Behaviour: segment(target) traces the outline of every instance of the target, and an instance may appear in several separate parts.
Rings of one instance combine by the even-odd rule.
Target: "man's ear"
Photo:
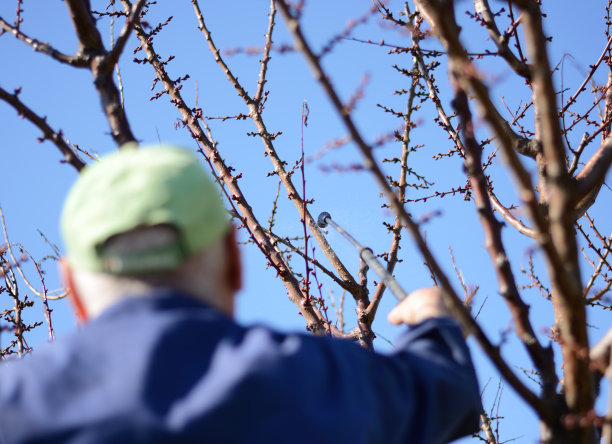
[[[74,279],[73,272],[68,262],[64,257],[59,262],[59,269],[61,280],[68,293],[68,297],[76,317],[80,323],[84,323],[89,319],[83,303],[74,284]]]
[[[242,285],[242,267],[239,248],[236,239],[236,229],[232,225],[226,237],[226,248],[228,265],[227,270],[227,282],[228,286],[234,293],[241,289]]]

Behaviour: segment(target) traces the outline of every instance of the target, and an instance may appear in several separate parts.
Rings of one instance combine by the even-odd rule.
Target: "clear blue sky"
[[[0,101],[0,127],[2,131],[0,204],[4,211],[11,241],[21,243],[39,260],[50,252],[37,230],[62,247],[57,225],[63,198],[77,174],[69,165],[61,164],[59,151],[49,142],[37,143],[39,131]],[[3,62],[0,85],[9,91],[22,86],[21,99],[82,148],[102,154],[115,149],[88,71],[69,68],[34,52],[5,33],[0,39]],[[283,131],[276,141],[277,152],[292,166],[300,155],[300,117],[303,101],[309,103],[309,126],[303,131],[306,156],[319,152],[325,144],[347,133],[298,53],[273,54],[268,77],[270,93],[264,116],[270,132]],[[476,307],[486,301],[479,318],[494,342],[501,341],[512,322],[496,291],[496,285],[472,203],[450,197],[408,207],[416,217],[438,211],[442,214],[424,226],[432,248],[448,273],[453,276],[449,246],[467,282],[480,286]],[[247,110],[215,63],[197,26],[189,1],[155,4],[147,21],[154,25],[171,15],[175,18],[155,41],[159,54],[177,56],[168,68],[173,77],[191,74],[182,91],[186,100],[203,108],[206,116],[234,115]],[[311,212],[327,211],[359,240],[379,253],[388,249],[391,242],[381,221],[391,221],[372,179],[363,172],[324,172],[321,167],[357,163],[360,158],[354,147],[349,145],[307,165],[307,195],[315,200]],[[401,122],[378,109],[378,103],[405,109],[405,97],[391,94],[409,84],[391,65],[410,66],[410,55],[387,55],[387,48],[344,40],[324,60],[324,65],[344,100],[348,100],[368,73],[370,79],[354,116],[362,132],[371,141],[398,128]],[[559,89],[561,77],[570,95],[583,80],[586,67],[596,61],[604,46],[604,1],[589,2],[587,7],[577,8],[573,1],[545,1],[547,31],[554,36],[550,46],[552,64],[557,64],[566,55],[562,70],[555,78]],[[174,129],[178,114],[165,98],[150,102],[153,75],[150,67],[131,63],[136,40],[132,37],[120,62],[128,117],[136,137],[144,143],[174,142],[195,149],[188,132]],[[210,122],[222,155],[243,175],[242,188],[262,223],[268,219],[278,182],[265,176],[272,168],[260,141],[245,134],[256,129],[250,121]],[[266,270],[262,255],[251,245],[244,247],[245,287],[238,297],[238,319],[246,323],[262,322],[283,330],[304,330],[304,323],[272,270]],[[218,47],[225,49],[263,46],[267,23],[268,1],[243,0],[231,2],[202,2],[203,11]],[[425,144],[427,148],[411,156],[410,163],[440,190],[465,185],[459,158],[432,162],[432,154],[452,148],[444,134],[432,123],[432,104],[425,103],[416,121],[419,125],[413,132],[413,144]],[[23,31],[69,54],[78,47],[63,1],[24,2]],[[349,19],[360,17],[370,8],[370,0],[339,0],[332,2],[308,2],[303,23],[310,42],[318,48],[344,28]],[[502,439],[518,438],[517,442],[537,442],[537,423],[531,411],[516,398],[509,387],[504,387],[500,411],[505,418],[499,427]],[[495,98],[514,106],[529,98],[525,86],[513,80],[509,69],[486,58],[479,62]],[[406,291],[431,284],[429,275],[406,234],[396,275]],[[375,16],[355,30],[355,37],[409,46],[409,37],[382,24]],[[259,67],[258,56],[238,54],[225,59],[249,92],[254,93]],[[484,392],[485,407],[490,408],[500,380],[476,346],[471,343]],[[299,235],[302,229],[295,209],[282,189],[276,231],[285,236]],[[525,300],[533,306],[532,319],[544,342],[553,318],[546,301],[533,292],[525,292]],[[527,265],[530,242],[504,230],[516,275]],[[76,328],[66,302],[52,303],[54,326],[59,337]],[[339,235],[330,231],[328,239],[354,274],[358,264],[356,252]],[[518,341],[511,335],[504,340],[503,352],[517,369],[529,366]],[[463,39],[471,50],[494,49],[482,30],[465,25]],[[382,337],[392,339],[399,332],[384,320],[394,301],[388,294],[373,328]],[[590,319],[593,340],[603,335],[609,325],[608,316],[594,313]],[[514,195],[499,165],[491,169],[500,175],[497,191],[509,202]],[[279,15],[274,42],[280,45],[292,42]],[[45,262],[47,288],[59,287],[54,263]],[[443,67],[438,73],[442,96],[448,109],[450,97]],[[8,21],[14,20],[14,2],[0,4],[0,15]],[[29,337],[35,347],[46,341],[45,330],[40,328]],[[457,14],[462,22],[469,23],[462,10],[471,8],[471,2],[457,2]],[[380,158],[396,153],[397,146],[389,143],[378,150]],[[612,231],[603,211],[594,214],[604,225],[604,235]],[[354,304],[347,299],[345,311],[351,329]],[[109,20],[104,18],[98,23],[108,42]],[[30,319],[42,319],[39,305],[29,311]],[[331,288],[338,299],[339,292],[323,279],[325,296]],[[390,1],[392,11],[401,10],[402,2]],[[106,1],[93,1],[94,8],[104,9]],[[606,80],[604,71],[594,77],[600,84]],[[390,349],[387,343],[377,339],[377,348]],[[610,190],[604,189],[600,198],[610,200]],[[433,40],[422,43],[427,48],[438,47]],[[27,265],[28,276],[35,282],[37,277]]]

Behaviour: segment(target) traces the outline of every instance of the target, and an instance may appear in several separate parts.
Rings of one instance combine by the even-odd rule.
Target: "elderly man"
[[[348,342],[303,334],[279,334],[262,327],[244,328],[233,321],[234,294],[240,287],[240,263],[233,230],[214,187],[192,154],[176,147],[125,148],[84,169],[67,198],[60,222],[68,256],[62,267],[77,317],[83,321],[82,329],[23,360],[0,367],[0,443],[121,443],[125,442],[214,443],[444,443],[477,430],[480,405],[478,389],[470,357],[458,326],[451,320],[436,289],[416,291],[390,313],[390,322],[409,324],[392,355],[375,354]]]

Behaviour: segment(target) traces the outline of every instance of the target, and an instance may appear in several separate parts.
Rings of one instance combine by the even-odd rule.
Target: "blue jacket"
[[[478,388],[469,354],[457,325],[450,319],[431,319],[409,329],[396,344],[398,351],[392,355],[377,354],[345,341],[302,334],[279,334],[262,327],[243,328],[217,311],[185,296],[163,291],[150,297],[128,298],[114,305],[73,335],[66,337],[22,360],[0,365],[0,443],[115,443],[132,442],[155,443],[443,443],[477,430],[480,405]]]

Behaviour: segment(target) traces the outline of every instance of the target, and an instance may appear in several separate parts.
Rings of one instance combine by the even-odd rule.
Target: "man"
[[[282,335],[261,327],[243,328],[232,320],[235,292],[240,288],[240,263],[233,230],[213,185],[192,154],[176,147],[123,149],[84,169],[67,198],[60,222],[68,256],[62,267],[77,317],[83,321],[82,329],[21,361],[12,362],[0,369],[0,443],[121,443],[125,442],[228,443],[443,443],[477,430],[480,405],[478,390],[470,358],[458,326],[449,318],[439,293],[432,289],[415,292],[389,313],[390,322],[411,324],[397,344],[394,355],[378,355],[348,342],[304,334]]]

